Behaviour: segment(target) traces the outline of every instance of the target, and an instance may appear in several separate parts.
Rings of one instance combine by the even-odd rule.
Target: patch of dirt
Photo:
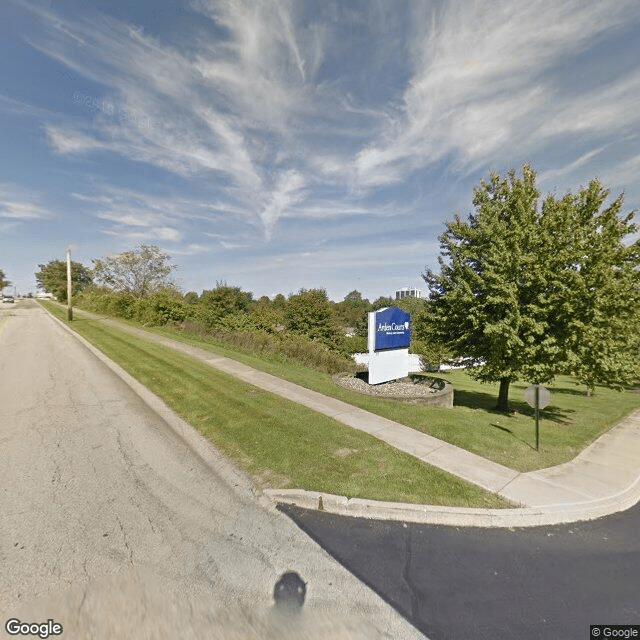
[[[354,453],[357,453],[358,450],[354,449],[345,448],[341,448],[334,451],[333,455],[341,458],[345,458]]]
[[[277,489],[283,489],[291,487],[293,481],[288,476],[275,472],[272,470],[265,470],[253,477],[254,484],[260,489],[272,488]]]

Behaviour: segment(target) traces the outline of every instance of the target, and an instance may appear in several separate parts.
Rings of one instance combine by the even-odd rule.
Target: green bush
[[[359,335],[344,337],[343,342],[343,348],[345,352],[350,355],[357,353],[363,353],[368,351],[368,343],[367,338]]]
[[[333,332],[334,338],[330,346],[300,334],[278,330],[278,325],[284,316],[279,309],[269,313],[265,310],[255,314],[242,311],[225,314],[213,305],[185,301],[180,295],[170,291],[158,292],[144,298],[137,298],[128,293],[94,287],[75,298],[75,305],[88,311],[134,320],[148,326],[170,325],[185,332],[203,336],[259,353],[287,358],[298,363],[330,374],[346,371],[355,371],[359,368],[349,356],[348,340]]]
[[[330,347],[334,345],[339,338],[340,334],[334,321],[333,312],[325,290],[321,289],[313,289],[309,290],[301,290],[298,294],[290,296],[285,311],[285,319],[287,328],[292,332],[312,340],[318,341]]]
[[[149,297],[137,299],[133,305],[131,317],[142,324],[152,326],[163,326],[170,322],[178,323],[184,321],[187,316],[187,307],[181,298],[166,292],[153,293]]]
[[[218,326],[222,329],[229,332],[246,332],[258,329],[257,328],[251,316],[247,313],[237,312],[238,313],[233,313],[223,316],[218,322]]]
[[[74,305],[82,309],[96,313],[100,313],[129,319],[133,316],[133,309],[136,299],[133,295],[127,292],[115,292],[108,289],[97,287],[90,287],[82,293],[74,298]]]
[[[261,330],[239,331],[227,331],[220,327],[209,329],[191,319],[185,321],[174,326],[185,332],[208,337],[218,341],[230,344],[254,352],[280,356],[317,370],[332,374],[344,371],[350,371],[355,372],[358,368],[352,359],[333,352],[320,343],[309,340],[300,335],[280,333],[270,333]]]
[[[423,340],[413,340],[410,349],[411,352],[420,356],[421,369],[424,371],[435,371],[439,370],[441,364],[445,362],[450,356],[449,351],[442,345],[436,343]]]

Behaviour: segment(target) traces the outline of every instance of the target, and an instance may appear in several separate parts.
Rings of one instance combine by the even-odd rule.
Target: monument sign
[[[409,374],[409,358],[408,349],[411,337],[411,315],[399,308],[390,307],[369,313],[368,320],[369,384],[377,384],[405,377]]]

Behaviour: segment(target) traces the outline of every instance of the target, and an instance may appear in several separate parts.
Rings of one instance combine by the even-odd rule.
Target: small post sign
[[[389,307],[370,313],[368,318],[369,384],[376,384],[405,377],[409,374],[409,360],[408,349],[411,338],[411,315],[399,308]]]
[[[549,390],[537,383],[527,388],[524,393],[525,399],[529,405],[535,409],[535,422],[536,444],[536,451],[539,451],[539,409],[542,409],[548,405],[550,400],[550,394]]]

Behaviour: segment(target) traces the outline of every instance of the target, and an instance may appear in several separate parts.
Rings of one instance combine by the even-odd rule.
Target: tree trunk
[[[509,385],[511,381],[509,377],[505,377],[500,379],[500,384],[498,402],[497,410],[501,412],[507,413],[509,409],[508,408],[508,399]]]

